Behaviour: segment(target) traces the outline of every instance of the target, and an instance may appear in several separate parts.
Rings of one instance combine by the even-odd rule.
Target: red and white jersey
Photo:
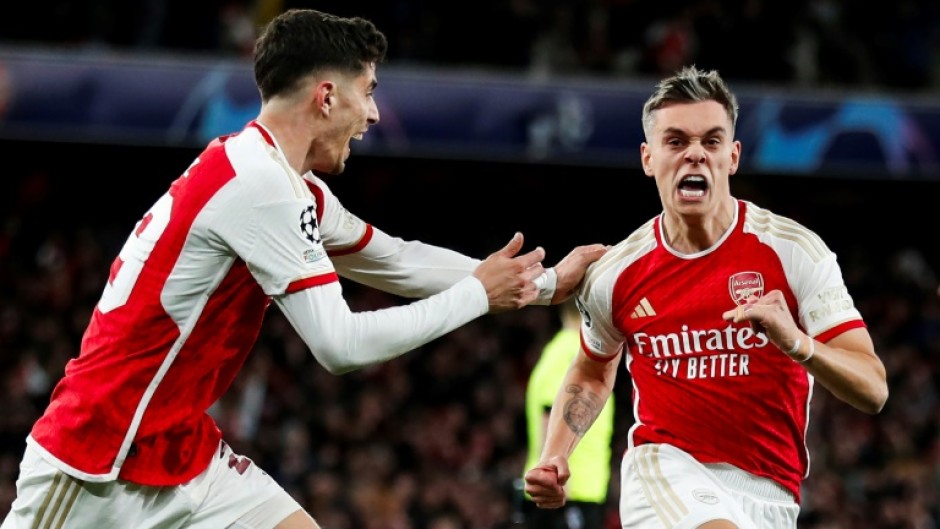
[[[155,486],[183,484],[204,470],[219,445],[221,432],[206,411],[228,389],[255,342],[271,298],[339,281],[329,254],[343,256],[351,276],[367,276],[378,267],[379,255],[351,258],[375,236],[382,236],[373,253],[415,255],[432,254],[421,266],[450,263],[433,281],[393,269],[374,281],[404,295],[423,295],[439,291],[468,275],[478,262],[460,255],[421,247],[409,254],[405,242],[385,236],[344,209],[322,181],[310,174],[304,178],[290,168],[272,136],[254,121],[241,132],[212,142],[138,223],[111,268],[110,277],[82,341],[80,355],[69,362],[46,411],[33,427],[29,440],[45,458],[70,475],[90,481],[124,480]],[[485,292],[478,286],[480,302],[486,311]]]
[[[810,466],[805,440],[813,382],[812,375],[772,344],[763,332],[755,332],[748,322],[733,324],[722,320],[722,314],[753,295],[759,296],[776,289],[782,290],[794,319],[807,334],[822,342],[864,324],[845,286],[836,257],[815,233],[795,222],[744,201],[738,201],[733,224],[712,248],[688,256],[671,249],[662,237],[662,216],[652,219],[611,250],[589,269],[577,301],[582,311],[582,346],[586,354],[598,361],[613,359],[623,346],[626,366],[632,376],[635,423],[630,432],[629,444],[666,443],[678,447],[704,463],[727,462],[753,474],[775,480],[799,498],[799,487]]]

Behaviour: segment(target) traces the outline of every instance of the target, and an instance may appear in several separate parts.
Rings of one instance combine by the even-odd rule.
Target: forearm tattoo
[[[569,385],[565,391],[570,395],[570,399],[565,403],[563,416],[566,423],[573,432],[579,437],[583,437],[595,419],[600,409],[600,400],[597,395],[587,392],[581,387],[577,385]]]

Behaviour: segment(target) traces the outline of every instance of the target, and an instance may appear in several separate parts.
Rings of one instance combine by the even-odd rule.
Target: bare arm
[[[540,508],[558,508],[565,504],[564,485],[569,476],[567,459],[595,420],[612,392],[622,352],[606,362],[594,361],[582,352],[573,361],[554,401],[539,464],[525,474],[526,491]]]
[[[888,397],[885,367],[875,353],[871,337],[866,329],[858,328],[847,331],[824,344],[815,340],[813,357],[802,363],[810,373],[825,387],[841,400],[866,413],[875,414],[881,411]],[[811,337],[802,335],[799,350],[794,356],[799,359],[806,358],[809,354]]]
[[[750,299],[747,304],[723,313],[724,319],[735,322],[750,321],[763,329],[774,344],[782,351],[801,364],[825,387],[841,400],[866,413],[873,414],[880,412],[889,396],[884,365],[875,353],[873,343],[867,330],[863,328],[852,329],[839,335],[825,344],[813,340],[799,329],[789,312],[785,299],[779,290],[775,290],[758,299]]]

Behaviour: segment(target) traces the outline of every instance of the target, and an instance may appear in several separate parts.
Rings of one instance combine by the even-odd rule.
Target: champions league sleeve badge
[[[580,298],[576,298],[575,301],[576,306],[581,315],[583,320],[586,327],[591,328],[592,324],[592,319],[590,314],[587,310],[583,303],[581,302]]]
[[[326,256],[322,243],[322,239],[317,221],[315,207],[311,205],[306,207],[300,215],[300,231],[304,238],[313,244],[313,248],[308,249],[303,252],[303,259],[305,263],[311,264]]]

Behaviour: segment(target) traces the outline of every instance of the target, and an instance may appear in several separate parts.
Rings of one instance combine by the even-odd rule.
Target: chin
[[[337,163],[329,166],[325,165],[315,166],[312,171],[316,174],[336,175],[342,173],[345,168],[345,162],[341,161]]]

